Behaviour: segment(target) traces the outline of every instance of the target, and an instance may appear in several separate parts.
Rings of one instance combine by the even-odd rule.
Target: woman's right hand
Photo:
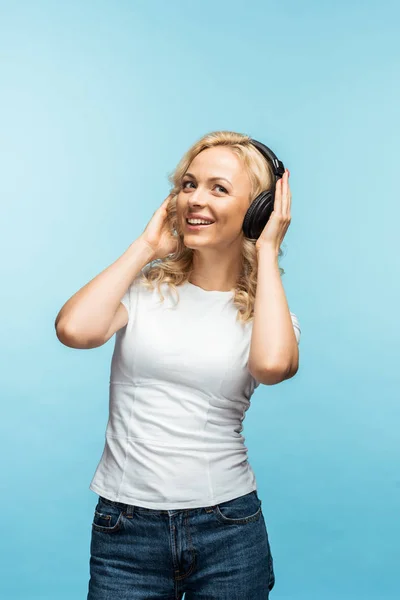
[[[167,206],[173,194],[169,194],[158,209],[154,212],[152,217],[140,237],[154,252],[154,259],[158,259],[163,258],[172,253],[176,250],[178,243],[177,239],[170,230],[167,219]]]

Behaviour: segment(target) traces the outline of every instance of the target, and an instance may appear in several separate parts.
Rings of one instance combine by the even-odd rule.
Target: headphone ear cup
[[[242,229],[245,237],[257,240],[269,219],[274,207],[274,195],[270,189],[259,194],[251,204],[247,211],[243,222]]]

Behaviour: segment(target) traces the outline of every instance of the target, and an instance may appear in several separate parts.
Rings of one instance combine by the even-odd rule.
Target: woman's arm
[[[255,302],[253,326],[248,365],[249,370],[255,379],[263,384],[272,385],[296,375],[299,364],[299,354],[298,345],[288,305],[279,270],[277,254],[270,246],[262,246],[258,251],[258,279]]]
[[[78,348],[91,348],[96,347],[104,343],[120,304],[121,300],[134,279],[143,267],[153,259],[154,251],[139,236],[119,258],[79,290],[63,305],[56,318],[55,325],[58,339],[66,345]],[[127,317],[125,307],[121,312],[120,319]]]

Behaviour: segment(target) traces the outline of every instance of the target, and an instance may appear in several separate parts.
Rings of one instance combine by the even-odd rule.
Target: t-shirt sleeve
[[[129,316],[131,312],[131,292],[133,284],[131,284],[126,292],[122,298],[120,302],[124,305],[127,310]]]
[[[291,317],[294,330],[297,342],[299,345],[301,332],[299,321],[297,317],[294,313],[290,312]]]

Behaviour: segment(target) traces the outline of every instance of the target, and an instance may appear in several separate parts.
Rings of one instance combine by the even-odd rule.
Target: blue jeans
[[[275,582],[273,563],[267,531],[257,490],[213,506],[188,509],[160,510],[150,509],[113,501],[99,496],[93,518],[90,549],[90,575],[87,600],[181,600],[185,592],[184,600],[267,600]]]

